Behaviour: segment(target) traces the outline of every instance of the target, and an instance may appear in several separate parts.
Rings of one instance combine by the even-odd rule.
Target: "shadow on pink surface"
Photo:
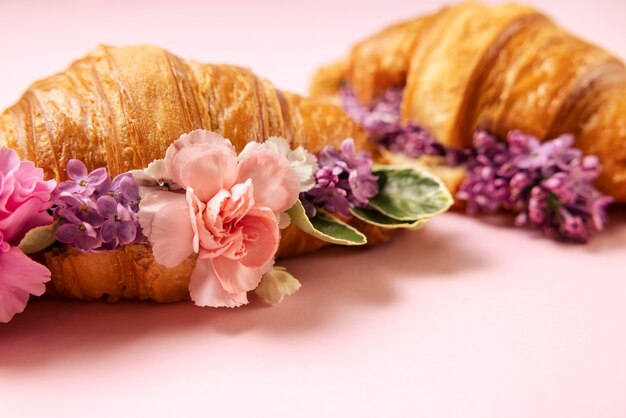
[[[537,274],[537,267],[549,260],[585,259],[602,270],[602,257],[613,258],[626,250],[626,214],[623,208],[615,208],[608,231],[599,235],[588,245],[567,245],[550,241],[533,231],[515,231],[500,218],[488,218],[478,221],[456,214],[446,214],[421,231],[401,233],[387,245],[364,249],[332,248],[309,255],[280,261],[302,282],[302,289],[277,307],[270,307],[252,295],[250,305],[235,309],[196,308],[191,302],[160,304],[129,301],[115,303],[46,299],[35,300],[9,324],[0,325],[0,368],[31,368],[57,362],[89,361],[98,357],[110,355],[134,344],[164,346],[176,339],[186,339],[190,344],[201,340],[205,344],[241,337],[246,333],[268,339],[280,338],[293,339],[293,344],[310,344],[308,336],[322,344],[327,333],[349,330],[356,323],[387,318],[390,312],[372,312],[384,308],[396,315],[397,306],[411,304],[411,311],[399,311],[404,315],[419,315],[423,288],[444,287],[445,281],[464,279],[464,284],[455,286],[461,292],[469,285],[479,294],[485,283],[499,284],[500,277]],[[602,274],[594,271],[593,280],[602,280]]]
[[[281,261],[302,283],[302,289],[277,307],[271,307],[251,294],[251,304],[237,309],[201,309],[188,302],[160,304],[125,301],[113,304],[104,302],[86,302],[56,299],[41,299],[31,302],[25,312],[16,316],[12,322],[0,326],[0,367],[27,367],[66,358],[103,356],[109,351],[144,338],[175,338],[179,333],[198,332],[202,334],[237,335],[251,331],[271,334],[306,333],[325,326],[330,321],[337,321],[357,305],[367,309],[373,309],[393,303],[396,296],[394,281],[401,280],[439,279],[446,280],[457,278],[463,272],[484,267],[485,256],[458,246],[458,239],[450,233],[441,233],[427,228],[416,233],[402,233],[388,244],[373,248],[362,249],[332,248],[310,255]]]

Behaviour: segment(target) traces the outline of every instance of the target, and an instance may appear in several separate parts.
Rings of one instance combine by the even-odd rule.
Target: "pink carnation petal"
[[[191,298],[197,306],[224,307],[236,307],[248,303],[247,296],[245,292],[234,294],[227,292],[222,286],[214,267],[213,260],[209,259],[198,259],[195,267],[191,275],[189,288]]]
[[[167,148],[165,159],[165,164],[169,177],[173,179],[176,183],[184,187],[188,186],[183,181],[181,177],[181,168],[185,166],[187,162],[197,158],[201,154],[206,151],[211,150],[220,149],[236,158],[236,152],[230,141],[215,133],[203,130],[196,130],[186,134],[182,135]]]
[[[0,147],[0,173],[4,173],[6,175],[12,175],[14,171],[18,170],[20,163],[19,157],[15,151],[9,148],[4,147]]]
[[[233,260],[226,257],[216,257],[213,261],[215,271],[222,286],[228,293],[238,293],[253,290],[257,287],[261,280],[263,272],[258,268],[251,268],[244,265],[238,260]]]
[[[194,242],[194,247],[198,252],[200,244],[202,248],[201,256],[211,253],[212,254],[216,251],[221,253],[221,245],[216,238],[219,236],[223,228],[223,221],[220,217],[221,207],[230,194],[225,190],[220,190],[206,205],[200,202],[193,194],[193,189],[187,189],[187,197],[190,207],[194,208],[193,213],[191,213],[193,226],[195,235]]]
[[[11,198],[14,187],[14,183],[11,178],[7,178],[2,171],[0,166],[0,217],[6,216],[12,213],[8,207],[9,199]]]
[[[53,219],[45,210],[48,204],[37,199],[30,198],[14,209],[10,216],[0,220],[0,228],[4,233],[4,239],[12,245],[18,245],[19,243],[30,229],[37,227],[51,224]]]
[[[143,196],[140,202],[140,209],[138,213],[139,222],[144,234],[149,237],[151,233],[152,225],[156,213],[164,206],[172,202],[180,200],[180,196],[185,196],[178,193],[161,190],[149,193]]]
[[[254,190],[254,198],[257,206],[267,207],[276,212],[282,212],[293,206],[298,198],[300,187],[298,177],[287,159],[276,153],[266,149],[259,149],[258,151],[246,154],[242,159],[239,165],[239,173],[237,183],[243,183],[248,179],[252,179]]]
[[[254,195],[254,188],[251,180],[249,179],[244,183],[240,183],[233,186],[230,191],[231,197],[224,206],[223,211],[229,218],[238,220],[243,219],[246,214],[255,206]]]
[[[14,177],[19,186],[18,190],[16,190],[18,196],[13,196],[18,199],[23,200],[29,197],[34,197],[41,200],[45,200],[54,187],[50,188],[47,182],[43,182],[43,170],[36,167],[31,161],[21,161],[18,170],[15,171]]]
[[[212,198],[219,191],[223,189],[229,189],[234,183],[237,177],[237,159],[233,154],[224,150],[223,147],[216,147],[215,149],[209,150],[202,153],[187,161],[179,170],[181,181],[184,186],[193,188],[198,199],[205,202]]]
[[[153,246],[152,250],[156,261],[168,268],[173,268],[177,266],[189,257],[194,251],[193,247],[194,233],[189,216],[189,210],[185,196],[181,194],[176,195],[180,197],[161,207],[154,216],[151,228],[150,235],[146,235]]]
[[[50,280],[50,272],[46,267],[32,260],[27,256],[17,247],[11,247],[8,252],[0,252],[0,322],[8,322],[15,314],[23,311],[29,298],[29,293],[38,296],[45,292],[45,283]]]
[[[253,237],[256,239],[246,241],[247,254],[240,260],[242,264],[248,267],[260,267],[264,265],[273,258],[279,246],[280,234],[277,221],[274,213],[267,209],[254,208],[249,212],[242,222],[243,226],[243,235],[249,237]]]

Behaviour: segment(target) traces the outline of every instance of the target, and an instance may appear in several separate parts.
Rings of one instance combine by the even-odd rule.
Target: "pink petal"
[[[156,261],[166,267],[171,268],[175,267],[188,258],[194,251],[193,247],[194,233],[189,215],[189,210],[185,196],[181,194],[177,194],[178,198],[169,202],[160,208],[154,216],[151,227],[150,234],[147,236],[152,245],[152,250]]]
[[[159,210],[164,206],[172,202],[180,200],[181,196],[185,198],[184,194],[161,190],[158,190],[144,195],[141,200],[138,214],[140,226],[142,227],[143,232],[146,236],[150,236],[154,217]]]
[[[19,193],[21,199],[33,197],[45,202],[49,200],[50,194],[54,189],[56,185],[56,181],[43,181],[44,174],[42,169],[36,167],[31,161],[21,161],[20,165],[17,171],[15,171],[14,178],[19,185],[17,192]]]
[[[240,261],[244,266],[256,268],[261,267],[274,257],[278,249],[280,238],[280,234],[275,214],[268,209],[255,208],[249,212],[242,222],[243,226],[243,233],[245,237],[255,237],[254,241],[249,239],[245,242],[247,253]]]
[[[235,184],[230,191],[230,198],[223,207],[223,211],[224,217],[228,219],[228,221],[238,221],[244,218],[245,215],[255,206],[254,195],[254,188],[252,184],[252,180],[248,179],[245,183]]]
[[[246,154],[239,164],[239,171],[237,183],[243,183],[248,179],[252,179],[254,190],[254,198],[257,206],[267,207],[276,212],[282,212],[293,206],[298,198],[300,185],[297,175],[286,158],[274,152],[264,149],[259,149],[255,152]]]
[[[214,196],[219,191],[223,189],[229,189],[234,183],[237,177],[237,161],[236,156],[226,150],[222,147],[215,147],[215,148],[196,155],[193,159],[186,160],[185,164],[179,169],[179,173],[182,184],[186,187],[192,187],[195,191],[196,196],[202,201],[206,202]]]
[[[0,147],[0,172],[6,176],[12,175],[14,171],[18,170],[20,165],[20,161],[18,156],[16,152],[9,148],[4,147]]]
[[[263,272],[258,268],[252,268],[244,266],[239,260],[233,260],[223,256],[213,259],[214,268],[218,278],[223,288],[230,293],[238,293],[253,290],[257,287],[261,280]]]
[[[213,250],[220,249],[221,245],[215,239],[224,235],[224,228],[223,220],[221,216],[222,208],[230,196],[230,193],[226,190],[220,190],[207,204],[204,212],[197,219],[198,234],[203,249],[212,252]]]
[[[32,260],[27,256],[17,247],[11,247],[8,252],[0,252],[0,322],[8,322],[15,314],[23,311],[29,298],[30,294],[38,296],[45,292],[45,283],[50,280],[50,273],[48,269],[42,265]]]
[[[198,259],[195,267],[190,278],[190,282],[189,289],[191,298],[197,306],[224,307],[236,307],[248,303],[247,294],[244,292],[233,294],[226,291],[222,286],[214,267],[213,260],[209,259]]]
[[[0,221],[0,228],[5,234],[4,239],[13,245],[17,245],[23,238],[29,230],[37,227],[51,224],[54,220],[45,210],[48,204],[38,199],[31,198],[25,201],[19,206],[7,217]]]
[[[182,135],[175,141],[171,144],[166,152],[165,161],[168,176],[181,186],[186,187],[188,185],[182,182],[180,170],[191,160],[196,159],[198,155],[210,150],[220,149],[236,158],[236,152],[230,141],[215,133],[203,130],[196,130],[186,134]]]

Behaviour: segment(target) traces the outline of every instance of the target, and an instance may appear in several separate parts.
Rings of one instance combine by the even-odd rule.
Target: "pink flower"
[[[167,176],[184,189],[180,191],[154,190],[143,197],[140,205],[139,218],[144,233],[152,244],[156,261],[172,269],[194,253],[199,255],[190,280],[190,296],[198,306],[233,307],[247,303],[247,292],[257,287],[263,274],[271,268],[280,238],[277,215],[289,209],[297,201],[300,187],[298,176],[285,157],[268,149],[260,148],[238,158],[234,148],[228,140],[214,133],[198,130],[182,136],[169,147],[164,160]]]
[[[0,148],[0,322],[8,322],[15,314],[23,311],[30,295],[42,295],[46,289],[44,283],[50,280],[50,272],[43,266],[30,259],[17,247],[30,229],[52,223],[52,218],[47,212],[51,205],[50,196],[56,185],[56,181],[43,181],[43,171],[35,167],[33,163],[26,161],[20,161],[15,151],[5,148]]]
[[[6,252],[0,249],[0,321],[5,323],[11,320],[14,315],[23,311],[28,301],[30,294],[38,296],[42,295],[45,291],[45,283],[50,280],[50,272],[46,267],[32,260],[17,247],[5,246]]]

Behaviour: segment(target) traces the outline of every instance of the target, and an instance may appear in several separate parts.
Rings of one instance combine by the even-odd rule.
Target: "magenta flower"
[[[26,161],[20,161],[15,151],[5,148],[0,148],[0,322],[8,322],[15,314],[23,311],[31,294],[38,296],[45,292],[45,283],[51,279],[48,269],[32,260],[19,249],[18,245],[30,229],[52,223],[52,218],[47,211],[51,207],[50,199],[52,191],[55,187],[56,181],[43,181],[43,171],[35,167],[33,163]]]
[[[372,174],[372,159],[370,154],[366,152],[356,152],[353,138],[343,140],[340,151],[330,145],[325,147],[318,156],[319,168],[315,174],[316,184],[307,192],[301,196],[308,214],[314,216],[314,211],[311,210],[312,205],[322,207],[345,218],[351,218],[350,208],[366,206],[370,199],[378,193],[378,178]]]

